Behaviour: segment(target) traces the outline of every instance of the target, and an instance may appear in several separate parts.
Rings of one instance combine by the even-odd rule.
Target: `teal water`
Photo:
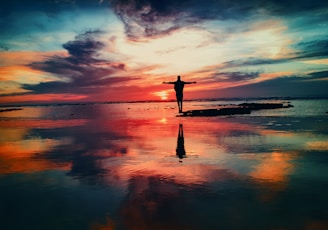
[[[216,117],[176,117],[177,109],[175,103],[136,103],[47,106],[25,106],[20,110],[0,113],[0,229],[164,229],[328,229],[328,121],[328,100],[290,100],[294,108],[255,111],[248,115]],[[236,104],[245,101],[212,101],[208,102],[185,102],[184,109],[195,109],[219,107],[229,104]]]

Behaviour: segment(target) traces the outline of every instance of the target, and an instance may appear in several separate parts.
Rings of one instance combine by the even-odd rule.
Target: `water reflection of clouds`
[[[93,111],[84,111],[80,108],[69,108],[69,112],[62,108],[52,118],[49,113],[39,113],[46,118],[34,119],[0,120],[0,174],[19,173],[27,174],[55,170],[61,171],[66,179],[77,184],[97,186],[113,189],[113,193],[120,197],[119,214],[128,229],[134,226],[142,226],[146,229],[190,229],[193,223],[187,219],[197,218],[201,214],[193,208],[203,205],[197,201],[199,197],[210,200],[212,207],[227,207],[217,210],[223,216],[234,216],[236,211],[244,215],[242,208],[248,207],[248,202],[255,202],[258,206],[253,208],[258,212],[262,211],[260,203],[276,202],[274,198],[289,187],[291,178],[303,170],[298,169],[310,163],[300,163],[306,151],[327,151],[327,136],[322,129],[319,134],[311,131],[284,125],[280,126],[269,126],[261,123],[255,118],[236,117],[200,118],[189,119],[170,117],[163,119],[161,110],[155,110],[152,118],[144,118],[140,114],[134,118],[132,108],[123,115],[119,113],[112,114],[110,109],[95,106]],[[180,124],[183,125],[183,143],[187,158],[180,164],[176,152],[180,136]],[[118,223],[109,215],[105,223],[94,221],[93,229],[113,228]],[[177,221],[175,217],[186,210],[190,210],[190,216],[183,221]],[[190,223],[190,225],[181,226],[181,223]],[[245,200],[245,196],[250,197],[251,201]],[[315,178],[323,179],[322,175]],[[106,198],[112,202],[111,198]]]
[[[170,168],[172,162],[164,162],[170,158],[165,158],[169,153],[173,153],[176,147],[176,138],[177,133],[176,126],[172,122],[168,128],[166,123],[159,127],[153,121],[138,119],[124,119],[92,120],[75,119],[59,120],[40,119],[38,120],[21,120],[17,122],[2,122],[2,150],[7,152],[2,154],[3,158],[10,158],[14,161],[25,156],[26,161],[34,162],[25,171],[32,170],[31,167],[39,170],[54,167],[59,164],[70,164],[71,167],[69,175],[80,178],[88,176],[99,176],[107,175],[116,168],[122,174],[129,172],[140,172],[142,168],[151,171],[155,171],[157,175],[162,175],[166,177],[171,177],[175,175],[180,175],[180,178],[188,178],[185,183],[191,183],[192,177],[197,181],[201,181],[206,176],[196,173],[195,168],[204,166],[198,165],[199,161],[194,160],[192,165],[185,169]],[[202,149],[203,140],[198,140],[193,133],[188,138],[191,151],[200,152],[205,156],[206,149]],[[124,160],[120,160],[121,168],[116,166],[115,159],[121,156],[125,156]],[[28,164],[24,163],[20,167],[27,167]],[[48,166],[44,165],[43,161],[49,162]],[[206,172],[205,168],[197,170]],[[211,158],[210,154],[206,158]],[[135,161],[130,165],[129,163]],[[54,165],[50,164],[52,161]]]
[[[328,151],[328,141],[326,138],[326,140],[310,141],[306,143],[306,148],[307,150],[322,151]]]
[[[27,121],[27,122],[20,121],[18,122],[0,122],[0,160],[0,168],[1,174],[23,172],[27,173],[32,172],[45,170],[54,167],[66,167],[70,165],[68,161],[64,164],[58,165],[51,161],[42,158],[41,155],[47,152],[52,151],[57,147],[61,146],[65,143],[69,144],[70,140],[66,138],[62,139],[45,138],[32,134],[31,127],[36,124],[39,130],[40,128],[40,123],[32,121],[32,122]],[[48,121],[46,122],[41,122],[43,128],[53,128],[54,124]],[[54,122],[56,123],[55,127],[60,126],[61,122]],[[66,126],[68,122],[64,122]]]
[[[261,178],[259,172],[263,171],[263,178],[269,178],[271,171],[272,181],[278,182],[278,173],[283,174],[286,167],[282,167],[280,172],[278,167],[269,171],[270,165],[274,166],[277,159],[275,151],[277,147],[284,148],[292,142],[298,146],[299,142],[287,140],[291,138],[296,138],[294,134],[261,129],[261,126],[242,123],[237,120],[217,119],[204,119],[198,122],[188,119],[184,120],[184,126],[186,149],[192,154],[197,154],[198,158],[188,159],[181,168],[175,164],[175,159],[165,157],[171,155],[176,150],[179,126],[176,122],[167,119],[163,122],[158,123],[158,120],[153,120],[120,116],[113,119],[100,114],[99,119],[81,119],[90,112],[85,112],[80,119],[69,118],[56,120],[32,120],[20,121],[14,124],[2,123],[7,129],[1,132],[8,132],[8,138],[18,140],[14,143],[4,139],[2,143],[4,150],[8,149],[8,142],[12,148],[9,152],[13,153],[14,149],[18,153],[22,154],[26,152],[28,157],[45,159],[49,161],[64,164],[71,164],[70,175],[76,178],[106,176],[114,175],[127,179],[131,176],[137,174],[162,176],[166,178],[174,178],[177,183],[185,184],[204,183],[216,179],[207,175],[214,175],[215,170],[227,169],[232,172],[247,176],[242,174],[248,173],[255,178]],[[245,154],[249,153],[260,154],[265,153],[269,150],[273,150],[271,154],[263,154],[265,158],[257,157],[257,166],[242,157],[230,157],[231,153]],[[110,111],[99,108],[95,110],[106,114]]]
[[[273,152],[271,153],[263,154],[259,156],[254,156],[253,160],[258,161],[258,164],[254,166],[253,170],[251,171],[249,175],[256,179],[260,180],[266,183],[277,183],[286,185],[287,181],[288,181],[288,177],[294,168],[292,161],[297,155],[287,152]]]

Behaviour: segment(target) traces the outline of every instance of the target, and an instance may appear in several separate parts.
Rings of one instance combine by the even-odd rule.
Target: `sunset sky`
[[[225,0],[104,0],[14,0],[0,2],[0,104],[23,103],[36,103],[88,101],[125,101],[175,99],[172,85],[163,85],[162,81],[175,81],[178,74],[186,81],[197,81],[197,84],[185,86],[185,99],[239,97],[314,96],[328,96],[328,5],[327,1],[309,0],[292,1],[269,0],[231,1]]]

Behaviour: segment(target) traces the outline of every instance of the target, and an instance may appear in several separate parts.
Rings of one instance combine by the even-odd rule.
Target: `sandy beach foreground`
[[[296,100],[291,102],[295,107],[266,111],[262,110],[236,116],[204,117],[177,117],[176,103],[136,103],[47,106],[25,106],[18,110],[7,111],[0,113],[0,229],[186,229],[328,229],[327,197],[328,185],[328,144],[327,100]],[[185,109],[204,109],[223,106],[221,101],[206,102],[186,102]],[[224,103],[234,104],[238,102],[229,101]]]

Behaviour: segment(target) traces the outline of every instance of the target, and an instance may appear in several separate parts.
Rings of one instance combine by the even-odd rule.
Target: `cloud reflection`
[[[26,160],[36,158],[66,165],[71,165],[69,175],[75,178],[96,177],[102,177],[102,183],[113,180],[117,183],[127,183],[130,177],[141,175],[155,176],[172,179],[175,183],[193,185],[210,183],[221,179],[223,174],[229,178],[251,176],[255,179],[265,179],[274,183],[285,182],[286,177],[292,168],[290,153],[284,154],[277,152],[273,143],[285,143],[287,135],[283,139],[275,138],[275,135],[281,133],[264,129],[257,125],[245,124],[232,120],[194,122],[186,119],[183,124],[175,124],[166,117],[163,123],[163,118],[150,120],[128,118],[106,119],[110,111],[104,110],[104,105],[99,105],[92,110],[98,118],[84,119],[79,114],[78,107],[66,113],[68,117],[64,119],[27,120],[14,122],[2,122],[2,157],[10,157],[14,160],[19,157],[25,156]],[[240,164],[246,164],[248,175],[243,172],[237,167],[230,164],[232,160],[231,154],[250,154],[256,154],[257,165],[247,165],[249,160],[239,157]],[[176,156],[181,159],[187,156],[198,156],[189,158],[181,167],[171,156],[176,150]],[[162,116],[162,110],[157,110],[158,117]],[[274,137],[273,142],[265,138],[269,136]],[[272,153],[263,150],[269,146]],[[227,172],[220,175],[215,172]],[[288,134],[293,140],[295,136]],[[129,110],[125,112],[135,112]],[[74,114],[71,118],[69,114]]]
[[[253,116],[241,117],[182,118],[164,113],[165,109],[161,104],[144,105],[124,104],[94,104],[86,105],[43,107],[37,107],[33,117],[13,118],[14,122],[7,117],[0,121],[1,132],[0,141],[0,174],[5,175],[22,173],[26,175],[52,170],[61,170],[67,179],[88,188],[105,191],[109,190],[118,197],[103,199],[117,204],[117,216],[103,212],[103,220],[91,219],[91,229],[110,229],[123,228],[132,229],[138,226],[142,229],[199,229],[201,221],[206,226],[221,226],[200,212],[198,208],[205,204],[213,210],[213,216],[220,215],[224,219],[233,217],[237,214],[251,218],[243,208],[251,206],[255,213],[261,213],[267,208],[263,205],[280,203],[275,198],[281,195],[281,191],[288,191],[291,179],[299,170],[299,161],[305,151],[325,151],[324,134],[320,133],[319,140],[313,141],[310,131],[304,132],[288,125],[290,121],[284,119],[276,126],[272,124],[272,116],[264,122]],[[190,210],[188,215],[179,217],[185,210]],[[224,226],[232,226],[228,219]],[[183,158],[183,163],[178,162],[177,157]],[[112,210],[111,206],[103,209]]]

